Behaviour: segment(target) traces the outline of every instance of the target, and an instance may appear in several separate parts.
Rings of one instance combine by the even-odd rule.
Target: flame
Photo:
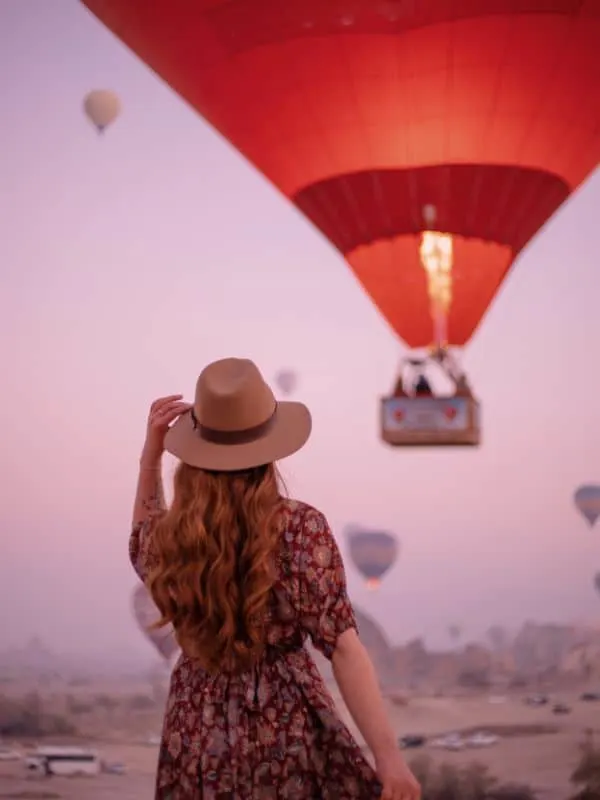
[[[430,300],[432,317],[434,321],[436,346],[444,346],[447,338],[446,329],[447,318],[452,301],[453,240],[451,235],[430,230],[426,230],[422,234],[419,252],[421,263],[427,275],[428,291]]]
[[[447,313],[452,300],[453,239],[451,235],[432,231],[423,231],[420,247],[420,258],[428,278],[428,290],[430,299]]]

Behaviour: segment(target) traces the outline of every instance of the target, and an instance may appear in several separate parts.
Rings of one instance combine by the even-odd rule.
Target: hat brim
[[[184,414],[174,423],[165,436],[165,450],[189,466],[214,471],[234,471],[248,469],[283,459],[300,450],[309,438],[312,427],[312,419],[308,409],[303,403],[284,401],[277,404],[277,415],[273,424],[263,436],[242,444],[224,444],[208,441],[202,438],[194,428],[191,413]]]

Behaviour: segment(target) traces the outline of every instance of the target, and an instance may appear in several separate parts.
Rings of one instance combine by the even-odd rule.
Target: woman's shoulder
[[[306,503],[295,499],[288,499],[286,498],[284,502],[284,530],[301,533],[305,535],[317,535],[325,533],[329,530],[328,522],[325,516],[321,511]]]
[[[319,518],[325,519],[322,512],[309,504],[300,500],[292,498],[285,498],[283,501],[284,514],[290,519],[296,520],[301,523],[308,521],[312,521]]]

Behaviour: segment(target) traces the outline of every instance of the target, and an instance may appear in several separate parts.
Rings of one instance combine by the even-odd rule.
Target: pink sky
[[[402,556],[377,595],[368,593],[348,561],[349,585],[356,603],[379,619],[392,640],[420,634],[444,642],[448,623],[458,621],[475,637],[493,621],[515,626],[528,617],[545,620],[600,619],[600,601],[590,582],[600,563],[600,532],[590,532],[571,506],[575,485],[600,479],[599,371],[596,365],[600,327],[597,237],[600,179],[598,171],[525,251],[463,358],[483,405],[485,446],[472,452],[390,451],[377,442],[377,397],[390,388],[402,349],[339,255],[264,179],[74,0],[4,0],[0,5],[0,95],[2,99],[0,178],[1,355],[3,364],[1,477],[0,648],[38,633],[61,648],[147,651],[130,618],[129,595],[135,579],[127,559],[130,512],[147,405],[157,394],[190,393],[204,363],[226,355],[251,356],[269,377],[282,365],[300,372],[299,397],[310,405],[315,419],[313,439],[305,451],[282,465],[292,492],[326,512],[344,550],[341,526],[350,521],[390,528],[402,538]],[[124,114],[102,139],[97,137],[80,110],[84,93],[97,87],[116,89],[124,102]]]

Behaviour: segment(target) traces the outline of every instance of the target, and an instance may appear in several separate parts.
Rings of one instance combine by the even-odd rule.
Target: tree
[[[588,730],[585,738],[580,747],[580,759],[571,776],[570,780],[576,789],[576,793],[572,796],[571,800],[600,800],[600,749],[595,745],[593,730]]]
[[[47,735],[72,735],[77,731],[69,720],[57,715],[45,714],[40,697],[37,693],[30,693],[19,700],[0,696],[0,736],[5,736],[11,738],[20,738],[39,737]]]
[[[499,784],[496,778],[490,774],[489,769],[484,765],[477,763],[461,767],[446,763],[436,768],[430,758],[426,756],[415,759],[410,765],[422,788],[422,800],[536,800],[535,795],[530,787],[510,784]]]

